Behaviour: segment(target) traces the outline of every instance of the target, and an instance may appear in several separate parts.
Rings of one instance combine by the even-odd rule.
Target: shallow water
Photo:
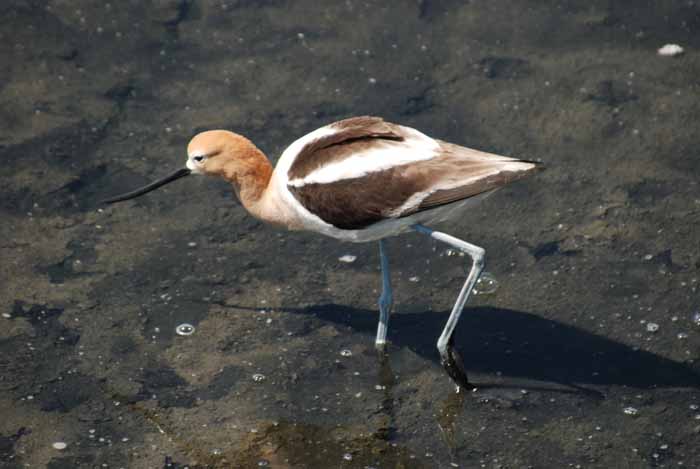
[[[0,5],[0,184],[0,461],[3,467],[204,468],[208,467],[349,468],[700,467],[700,384],[699,278],[700,259],[699,122],[700,6],[684,1],[350,1],[322,2],[271,0],[114,2],[15,0]],[[183,165],[187,140],[201,129],[227,128],[247,135],[274,159],[292,140],[330,121],[363,114],[379,115],[448,141],[502,154],[545,161],[548,170],[504,189],[441,229],[484,247],[495,290],[472,297],[457,330],[456,342],[478,391],[458,394],[438,363],[435,343],[468,268],[468,260],[416,234],[389,240],[396,305],[389,332],[388,356],[381,360],[373,349],[379,281],[377,244],[350,245],[308,234],[279,232],[248,217],[225,182],[189,178],[129,203],[102,208],[98,200],[138,186]],[[655,51],[668,42],[685,47],[683,56],[662,58]]]

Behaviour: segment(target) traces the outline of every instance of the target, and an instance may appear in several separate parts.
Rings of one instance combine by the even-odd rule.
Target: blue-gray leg
[[[468,276],[453,307],[445,327],[437,343],[437,347],[441,358],[441,363],[458,387],[475,388],[468,381],[461,358],[453,346],[453,333],[465,305],[484,267],[485,261],[485,250],[480,247],[443,233],[435,231],[422,225],[414,225],[413,229],[449,245],[466,253],[472,258],[473,264]]]
[[[379,240],[380,263],[382,275],[382,291],[378,303],[380,314],[375,346],[379,351],[384,350],[386,344],[386,340],[389,318],[393,303],[393,299],[390,276],[389,264],[384,240]]]

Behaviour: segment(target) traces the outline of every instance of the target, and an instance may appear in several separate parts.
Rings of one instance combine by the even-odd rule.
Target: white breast
[[[331,236],[330,232],[337,229],[303,207],[299,202],[290,192],[288,188],[288,172],[295,159],[301,150],[312,141],[332,134],[336,132],[332,127],[325,126],[305,135],[295,141],[282,153],[272,174],[271,182],[273,189],[271,196],[275,198],[274,203],[277,210],[285,212],[289,229],[314,231]]]

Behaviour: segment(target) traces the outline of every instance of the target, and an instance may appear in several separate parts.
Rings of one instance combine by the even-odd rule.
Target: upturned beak
[[[191,174],[191,170],[187,168],[182,168],[167,176],[161,179],[151,183],[141,188],[119,195],[103,200],[102,202],[107,204],[119,202],[135,198],[145,194],[171,182]]]

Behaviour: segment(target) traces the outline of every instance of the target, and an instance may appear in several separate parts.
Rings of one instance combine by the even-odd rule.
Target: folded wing
[[[330,124],[334,131],[308,143],[300,150],[289,169],[287,187],[304,208],[326,222],[340,229],[361,229],[385,219],[403,217],[458,201],[497,189],[528,174],[537,168],[537,163],[486,153],[433,139],[413,129],[386,122],[376,117],[358,117]]]

